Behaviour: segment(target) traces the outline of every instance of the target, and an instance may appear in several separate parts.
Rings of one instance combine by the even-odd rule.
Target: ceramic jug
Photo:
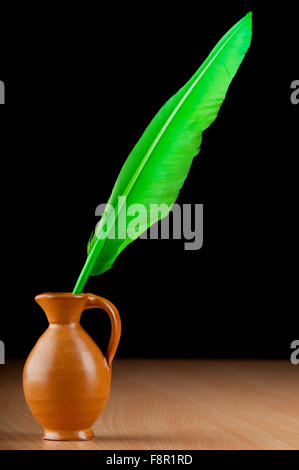
[[[56,440],[86,440],[94,438],[94,434],[91,428],[103,409],[109,395],[112,363],[120,339],[121,329],[121,323],[118,311],[112,303],[105,299],[91,294],[83,293],[79,295],[74,295],[70,293],[46,293],[37,296],[35,299],[45,312],[49,322],[49,327],[35,345],[26,362],[23,374],[23,383],[25,398],[30,409],[35,417],[44,429],[43,439]],[[80,319],[82,311],[93,308],[104,309],[109,315],[111,322],[111,335],[105,357],[91,338],[80,325]]]

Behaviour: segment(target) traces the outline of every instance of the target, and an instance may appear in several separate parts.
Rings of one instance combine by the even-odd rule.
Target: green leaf
[[[73,293],[80,293],[90,275],[98,275],[108,270],[125,247],[144,232],[151,225],[166,216],[176,200],[190,169],[193,158],[198,154],[203,132],[216,118],[229,86],[239,67],[250,45],[252,26],[252,16],[250,12],[226,33],[191,79],[164,105],[151,122],[127,159],[117,179],[107,206],[113,208],[116,214],[106,211],[88,244],[88,256]],[[142,204],[149,211],[152,204],[163,204],[168,205],[155,217],[142,219],[135,234],[121,238],[118,233],[125,210],[133,204]],[[132,220],[133,214],[125,220],[126,229]],[[116,238],[108,238],[116,232]],[[119,203],[119,196],[123,197]]]

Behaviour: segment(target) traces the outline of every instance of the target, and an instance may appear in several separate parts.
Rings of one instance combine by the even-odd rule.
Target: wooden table
[[[85,442],[54,442],[41,440],[41,428],[31,414],[24,401],[21,383],[21,374],[23,363],[19,361],[8,361],[6,365],[0,367],[0,449],[78,449],[82,450],[107,449],[111,450],[130,449],[189,449],[299,449],[299,366],[294,366],[285,361],[164,360],[116,360],[114,365],[111,396],[104,411],[94,427],[97,440]]]

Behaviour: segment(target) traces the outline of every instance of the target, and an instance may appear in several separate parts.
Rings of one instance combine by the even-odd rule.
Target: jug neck
[[[73,323],[78,323],[87,301],[88,295],[83,293],[78,295],[74,295],[70,293],[45,293],[39,295],[35,297],[35,301],[39,304],[44,311],[47,317],[50,324],[58,324],[65,325]]]

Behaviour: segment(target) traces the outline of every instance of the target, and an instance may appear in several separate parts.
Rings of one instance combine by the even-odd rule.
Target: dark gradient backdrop
[[[0,324],[0,339],[6,343],[7,356],[26,356],[47,325],[46,318],[33,300],[35,295],[47,291],[71,291],[85,259],[87,241],[96,221],[94,210],[98,204],[106,202],[124,160],[148,123],[164,102],[187,81],[223,34],[249,10],[253,8],[254,34],[252,46],[233,83],[217,120],[204,135],[203,145],[179,198],[179,203],[204,203],[204,247],[198,252],[184,251],[182,241],[135,241],[118,259],[114,269],[100,277],[90,279],[85,290],[108,298],[119,307],[123,323],[123,332],[118,355],[127,357],[289,357],[291,341],[298,338],[298,170],[298,108],[290,103],[290,83],[298,77],[297,18],[294,10],[274,11],[246,6],[224,9],[199,7],[197,1],[163,10],[151,3],[142,8],[116,7],[98,12],[49,13],[54,22],[44,18],[22,29],[7,30],[3,37],[0,76],[6,82],[7,106],[1,109],[2,267],[2,300]],[[100,346],[105,347],[109,333],[109,322],[104,313],[95,310],[84,313],[82,323]]]

